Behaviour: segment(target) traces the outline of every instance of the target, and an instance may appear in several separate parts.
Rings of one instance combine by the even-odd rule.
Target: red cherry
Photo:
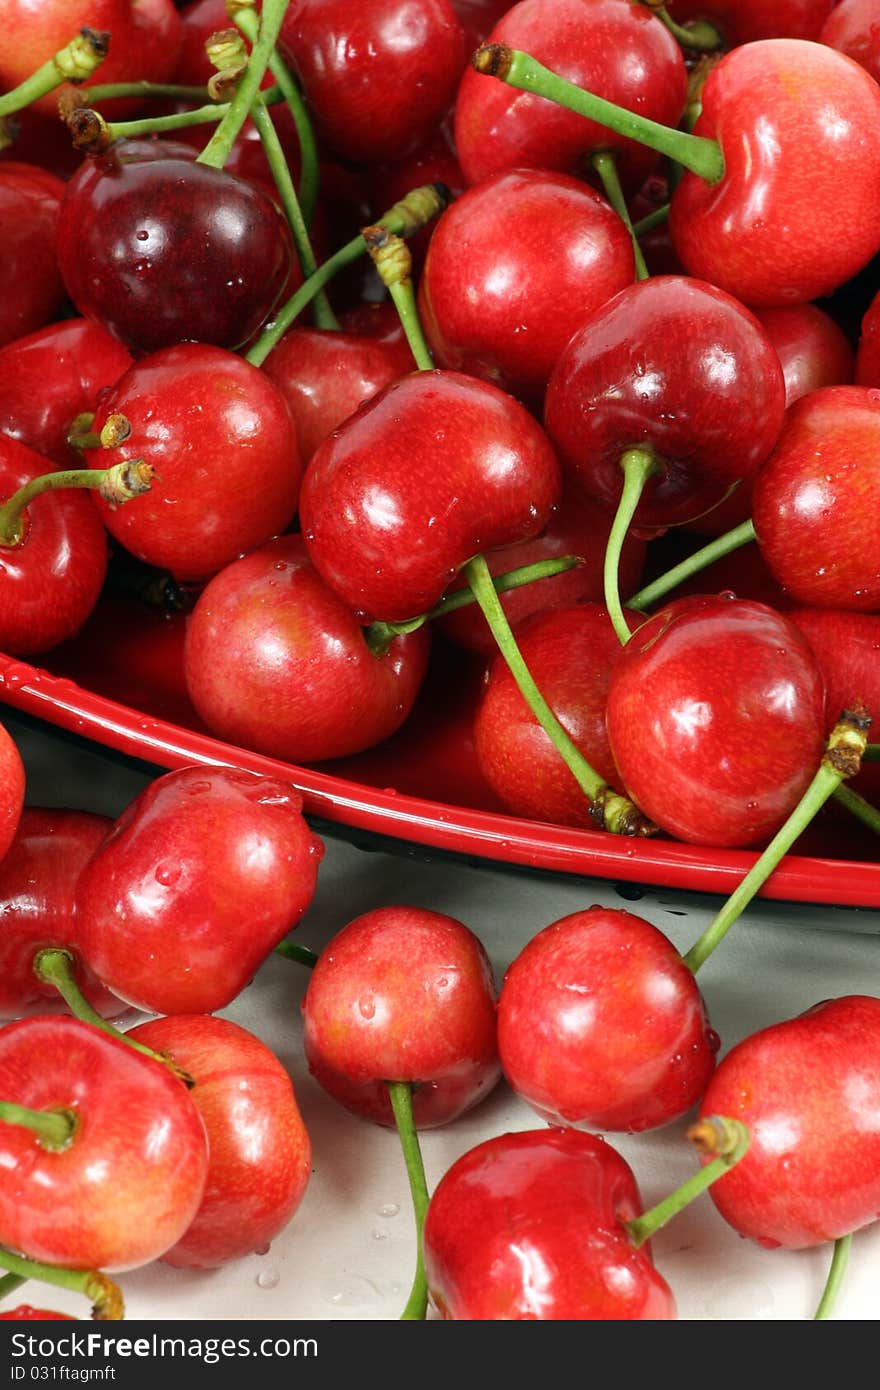
[[[419,305],[428,342],[438,365],[474,374],[518,395],[539,403],[554,365],[572,333],[634,277],[632,240],[621,219],[600,195],[565,175],[527,169],[503,172],[470,190],[448,207],[434,227],[419,289]]]
[[[288,1074],[274,1054],[256,1036],[230,1021],[205,1015],[187,1015],[153,1020],[131,1029],[128,1036],[173,1059],[196,1082],[189,1094],[205,1126],[209,1152],[207,1179],[201,1206],[183,1236],[162,1258],[175,1267],[211,1268],[263,1248],[287,1226],[303,1199],[311,1169],[311,1147]]]
[[[207,727],[221,739],[294,763],[309,762],[361,752],[391,735],[409,715],[425,673],[431,638],[427,627],[394,639],[385,655],[377,656],[369,650],[362,627],[310,564],[301,536],[282,536],[226,567],[210,581],[198,600],[187,625],[184,673],[190,698]]]
[[[30,1320],[34,1321],[57,1320],[76,1320],[70,1315],[34,1307],[23,1303],[10,1311],[0,1312],[0,1320]]]
[[[880,388],[880,291],[872,300],[862,319],[856,362],[855,380],[860,385]]]
[[[678,838],[702,845],[747,846],[771,837],[794,808],[815,773],[822,753],[825,722],[823,680],[809,647],[797,628],[779,613],[758,603],[721,596],[675,600],[643,624],[626,644],[612,672],[607,709],[608,735],[620,776],[629,794],[649,817]]]
[[[353,920],[336,935],[316,961],[303,1001],[304,1043],[310,1070],[322,1087],[345,1107],[382,1125],[395,1123],[385,1081],[407,1081],[414,1084],[413,1105],[414,1122],[422,1129],[442,1125],[462,1114],[485,1096],[500,1077],[496,1043],[495,988],[488,956],[476,936],[461,922],[439,913],[410,906],[378,908]]]
[[[671,1319],[676,1316],[673,1294],[654,1267],[648,1243],[634,1249],[624,1225],[641,1213],[641,1199],[633,1172],[616,1150],[596,1136],[565,1129],[511,1132],[488,1140],[465,1152],[443,1176],[430,1201],[424,1227],[425,1266],[431,1297],[446,1320],[606,1320]]]
[[[3,228],[3,255],[0,261],[0,346],[38,329],[58,315],[65,299],[65,289],[58,266],[57,241],[60,203],[64,193],[64,184],[53,175],[33,165],[10,161],[0,163],[0,224]]]
[[[549,1123],[587,1129],[636,1132],[664,1125],[686,1113],[702,1097],[714,1069],[718,1037],[712,1032],[694,975],[668,938],[645,920],[627,912],[595,906],[553,923],[530,940],[506,971],[498,1004],[499,1054],[508,1084]]]
[[[858,62],[875,80],[880,81],[880,18],[874,0],[838,0],[825,22],[818,37],[821,42],[834,48]]]
[[[75,1121],[72,1137],[63,1150],[48,1149],[30,1130],[8,1123],[0,1124],[0,1162],[5,1176],[0,1192],[0,1242],[40,1262],[84,1269],[118,1270],[138,1267],[156,1258],[177,1241],[196,1213],[204,1190],[208,1161],[205,1128],[184,1086],[169,1069],[88,1024],[66,1017],[33,1017],[0,1028],[0,1097],[31,1109],[69,1112]]]
[[[448,189],[453,199],[458,198],[465,189],[467,184],[451,142],[451,134],[444,125],[424,146],[405,159],[371,169],[369,192],[372,218],[378,218],[395,203],[401,200],[414,188],[440,182]],[[407,240],[412,259],[414,281],[419,278],[435,224],[428,224]]]
[[[730,48],[755,40],[781,38],[818,39],[823,24],[836,0],[669,0],[666,7],[673,18],[680,22],[696,19],[708,19],[720,31],[726,46]]]
[[[768,1247],[802,1248],[837,1239],[876,1220],[880,1205],[880,1139],[871,1098],[880,1060],[880,999],[855,995],[824,1001],[795,1018],[771,1025],[740,1042],[721,1060],[701,1105],[701,1114],[728,1113],[747,1124],[752,1140],[744,1159],[710,1188],[711,1197],[723,1218],[740,1233]]]
[[[123,999],[149,1011],[168,1013],[212,1012],[228,1004],[245,986],[261,963],[303,914],[313,895],[323,847],[301,816],[301,799],[290,784],[228,768],[191,767],[164,774],[153,782],[130,804],[80,877],[76,898],[81,955],[102,981]]]
[[[3,862],[17,834],[22,815],[26,778],[24,766],[18,747],[4,725],[0,724],[0,875],[3,871]]]

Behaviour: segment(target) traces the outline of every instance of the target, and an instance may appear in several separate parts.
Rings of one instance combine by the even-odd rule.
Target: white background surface
[[[414,1272],[414,1234],[407,1181],[396,1135],[359,1120],[338,1107],[310,1080],[303,1056],[299,1002],[306,983],[306,968],[273,956],[226,1015],[261,1036],[289,1069],[313,1146],[313,1174],[299,1212],[269,1250],[211,1272],[178,1271],[159,1263],[120,1276],[129,1318],[139,1320],[398,1319]],[[366,851],[328,837],[315,900],[297,930],[297,939],[317,951],[350,919],[375,907],[399,902],[455,915],[481,936],[499,976],[526,941],[550,922],[595,902],[642,913],[685,951],[716,912],[720,898],[650,889],[637,902],[622,898],[610,881],[543,877],[489,867]],[[880,975],[880,912],[764,903],[753,903],[699,976],[724,1051],[746,1034],[838,994],[876,992]],[[823,1287],[831,1250],[767,1252],[741,1239],[723,1222],[706,1194],[653,1240],[655,1262],[675,1292],[681,1320],[811,1319]],[[113,760],[98,749],[71,743],[1,711],[26,760],[30,804],[74,806],[116,815],[147,781],[148,773]],[[450,1127],[423,1133],[421,1143],[430,1188],[465,1149],[501,1131],[538,1127],[542,1122],[502,1084],[483,1104]],[[696,1162],[683,1138],[684,1123],[641,1137],[608,1136],[636,1171],[646,1207],[694,1172]],[[876,1319],[880,1310],[880,1224],[857,1233],[836,1314],[837,1319]],[[14,1296],[88,1317],[81,1298],[30,1284]]]

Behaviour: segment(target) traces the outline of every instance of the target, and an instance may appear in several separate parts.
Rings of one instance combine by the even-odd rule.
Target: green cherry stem
[[[304,280],[315,273],[317,264],[306,223],[275,126],[263,101],[258,95],[251,110],[251,114],[274,178],[291,230]],[[340,325],[331,307],[325,290],[321,289],[315,296],[313,303],[313,316],[317,328],[338,330]]]
[[[166,1056],[131,1038],[116,1028],[94,1009],[83,995],[75,977],[73,956],[63,948],[45,948],[36,953],[33,963],[34,973],[41,982],[54,986],[76,1018],[91,1025],[111,1037],[166,1067],[180,1080],[190,1088],[194,1085],[193,1079]]]
[[[195,102],[201,105],[208,101],[208,92],[206,87],[171,83],[156,83],[144,80],[114,83],[100,84],[80,89],[78,95],[90,107],[105,101],[118,98],[134,98],[138,99],[161,98]]]
[[[78,1270],[45,1264],[25,1258],[0,1246],[0,1266],[21,1279],[33,1279],[82,1294],[93,1303],[92,1318],[98,1320],[121,1320],[124,1316],[124,1304],[121,1290],[105,1273],[95,1270]]]
[[[623,108],[580,88],[549,70],[528,54],[499,43],[487,43],[478,48],[470,60],[477,73],[497,78],[514,87],[539,95],[671,158],[712,185],[724,176],[725,164],[720,144],[716,141],[664,126]]]
[[[246,360],[257,367],[262,365],[269,353],[300,314],[336,273],[355,260],[367,250],[363,235],[359,234],[324,262],[277,312],[271,326],[264,331],[246,356]],[[381,225],[401,236],[410,236],[444,209],[450,199],[449,191],[442,184],[431,184],[412,190],[378,220]]]
[[[740,1121],[727,1117],[712,1116],[702,1119],[688,1129],[687,1137],[701,1155],[715,1155],[693,1176],[654,1207],[625,1224],[632,1244],[637,1248],[652,1238],[657,1231],[741,1160],[747,1151],[750,1141],[749,1131]]]
[[[607,200],[626,227],[632,240],[635,264],[636,278],[641,281],[649,278],[649,272],[635,232],[620,182],[615,155],[609,151],[594,152],[590,157],[590,162],[600,177]]]
[[[727,901],[684,957],[685,964],[696,974],[761,887],[821,807],[846,778],[853,776],[858,772],[870,722],[865,706],[857,704],[853,710],[843,712],[831,733],[817,771],[798,804]]]
[[[318,955],[305,946],[297,944],[285,939],[274,948],[276,953],[285,958],[306,966],[311,969],[317,964]]]
[[[75,469],[40,475],[22,486],[13,496],[0,506],[0,546],[11,547],[21,543],[26,533],[25,513],[28,505],[45,492],[65,488],[86,488],[95,490],[106,500],[116,505],[141,495],[149,490],[154,472],[153,468],[143,460],[125,460],[107,469]]]
[[[605,603],[613,627],[621,645],[626,645],[631,635],[619,597],[619,570],[622,548],[648,479],[659,470],[659,464],[652,448],[646,445],[628,450],[620,458],[620,466],[623,473],[623,487],[606,546],[603,573]]]
[[[26,1276],[8,1273],[0,1278],[0,1300],[14,1293],[27,1282]]]
[[[588,800],[590,817],[597,826],[614,833],[632,836],[648,836],[657,830],[628,799],[614,791],[585,759],[546,701],[523,658],[496,590],[485,558],[478,554],[466,564],[463,571],[500,650],[528,707],[551,741]]]
[[[637,239],[655,228],[667,222],[669,218],[670,204],[666,203],[652,211],[633,225],[633,231]]]
[[[827,1320],[831,1318],[848,1263],[852,1241],[852,1235],[848,1234],[834,1241],[832,1258],[825,1286],[813,1320]]]
[[[880,811],[862,796],[846,785],[842,783],[833,793],[835,799],[866,826],[875,833],[880,834]]]
[[[69,1146],[75,1130],[76,1122],[74,1115],[67,1110],[36,1110],[11,1102],[0,1100],[0,1122],[28,1129],[36,1136],[41,1147],[54,1152],[61,1152]]]
[[[657,0],[641,0],[656,16],[683,48],[700,52],[715,52],[723,46],[723,38],[715,26],[706,20],[697,20],[684,25],[678,24],[669,14],[664,3],[657,3]]]
[[[417,1246],[416,1269],[410,1294],[400,1320],[424,1320],[427,1312],[427,1281],[424,1267],[422,1235],[429,1197],[423,1161],[413,1114],[413,1085],[408,1082],[387,1081],[386,1086],[389,1094],[408,1175],[414,1211]]]
[[[258,36],[250,54],[249,62],[226,112],[204,149],[197,158],[197,162],[219,169],[225,165],[233,146],[251,110],[277,40],[287,7],[288,0],[264,0]]]
[[[289,108],[299,140],[301,171],[298,193],[299,201],[306,224],[310,226],[318,193],[319,177],[319,166],[316,141],[308,112],[296,82],[277,51],[273,50],[268,62],[268,66]],[[234,22],[249,41],[254,44],[258,33],[258,21],[251,4],[243,4],[235,8],[231,16]]]
[[[640,611],[647,609],[691,576],[700,572],[722,557],[756,539],[755,529],[751,520],[747,520],[701,548],[631,596],[627,601],[627,606]]]
[[[110,34],[85,27],[81,31],[17,87],[0,95],[0,119],[22,109],[67,82],[80,83],[89,78],[108,53]]]
[[[418,370],[431,370],[434,365],[418,313],[411,277],[412,265],[411,253],[404,239],[379,223],[362,229],[362,234],[369,254],[384,284],[390,293]]]

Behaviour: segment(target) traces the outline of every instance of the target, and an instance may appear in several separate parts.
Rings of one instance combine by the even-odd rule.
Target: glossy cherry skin
[[[430,1200],[424,1228],[425,1264],[430,1296],[446,1320],[656,1320],[676,1318],[674,1298],[664,1279],[654,1268],[648,1242],[635,1250],[624,1226],[642,1212],[641,1198],[633,1172],[618,1152],[599,1137],[568,1129],[544,1129],[507,1133],[485,1141],[463,1154],[442,1177]]]
[[[714,185],[688,171],[678,183],[671,201],[670,230],[675,248],[689,274],[711,281],[753,307],[814,300],[848,281],[880,248],[880,87],[857,65],[825,46],[796,39],[774,39],[744,45],[731,51],[707,78],[694,134],[718,140],[724,157],[725,173]],[[815,217],[816,206],[835,206],[835,231]]]
[[[620,651],[620,643],[601,603],[586,602],[533,616],[517,628],[517,640],[525,660],[545,698],[586,759],[610,785],[619,781],[606,730],[606,705],[611,669]],[[474,747],[481,771],[505,806],[515,814],[537,820],[588,827],[594,824],[583,792],[527,706],[502,656],[498,653],[488,672],[474,722]],[[643,618],[630,612],[627,617],[633,630]]]
[[[296,512],[301,470],[293,420],[285,400],[270,379],[244,360],[221,348],[192,343],[168,348],[137,361],[104,397],[93,424],[99,432],[110,413],[120,412],[131,422],[131,434],[117,449],[93,449],[86,454],[89,467],[107,467],[126,458],[144,458],[156,471],[150,491],[116,509],[99,498],[94,502],[109,531],[132,553],[145,562],[172,571],[179,580],[202,580],[286,527]]]
[[[31,655],[46,651],[77,632],[95,607],[103,584],[107,562],[107,533],[86,492],[69,489],[48,491],[33,500],[27,508],[24,535],[19,544],[0,546],[0,650],[11,655]],[[28,480],[53,471],[52,462],[0,433],[0,497],[7,500]]]
[[[213,1012],[231,1002],[286,933],[295,925],[312,899],[323,846],[301,816],[301,797],[288,783],[229,768],[193,766],[157,777],[127,808],[80,877],[76,897],[81,955],[104,983],[124,1000],[154,1013]]]
[[[363,0],[355,7],[346,0],[291,0],[281,31],[281,42],[292,58],[321,135],[337,155],[356,164],[386,162],[391,151],[399,157],[419,147],[436,130],[454,97],[457,83],[466,58],[463,32],[449,0]]]
[[[8,1024],[0,1030],[0,1096],[31,1109],[62,1109],[76,1117],[71,1143],[58,1152],[43,1147],[34,1133],[12,1124],[0,1125],[0,1163],[5,1174],[0,1196],[0,1242],[41,1262],[83,1269],[125,1270],[143,1265],[163,1254],[182,1235],[200,1206],[209,1162],[203,1123],[182,1082],[165,1067],[91,1025],[72,1018],[39,1016]]]
[[[212,1268],[265,1248],[291,1220],[305,1193],[311,1170],[311,1146],[289,1076],[275,1054],[256,1036],[231,1021],[206,1015],[184,1015],[148,1021],[130,1030],[129,1036],[174,1060],[196,1082],[189,1095],[202,1119],[208,1140],[209,1158],[206,1184],[200,1208],[180,1240],[161,1258],[177,1267]]]
[[[489,39],[529,53],[553,72],[611,101],[666,125],[678,125],[686,99],[686,73],[679,45],[646,7],[612,0],[521,0],[498,21]],[[595,151],[616,151],[620,175],[627,187],[636,189],[659,160],[654,153],[548,101],[467,69],[462,78],[455,105],[455,142],[461,166],[470,184],[477,183],[502,170],[523,167],[551,169],[585,178],[589,170],[588,159]]]
[[[625,911],[594,906],[558,920],[532,938],[509,966],[503,981],[498,1008],[499,1052],[505,1077],[517,1094],[551,1124],[591,1130],[636,1132],[662,1126],[686,1113],[703,1095],[715,1066],[718,1037],[711,1029],[695,977],[669,939],[646,920]]]
[[[438,371],[411,373],[375,396],[318,448],[304,475],[300,504],[301,525],[312,561],[327,582],[357,614],[388,621],[404,620],[430,610],[463,565],[477,552],[540,533],[561,491],[559,465],[545,434],[520,403],[491,385],[457,373]]]
[[[126,349],[102,327],[87,320],[74,318],[45,326],[0,348],[0,378],[4,384],[0,405],[0,430],[62,467],[70,467],[80,456],[67,445],[68,430],[78,414],[96,409],[99,392],[113,384],[131,364],[132,358]]]
[[[65,187],[59,178],[38,167],[19,162],[2,162],[0,166],[0,224],[3,228],[3,255],[0,259],[0,347],[39,328],[58,315],[65,300],[65,289],[58,266],[57,246],[59,210]]]
[[[819,35],[819,40],[845,54],[860,64],[875,80],[880,81],[880,16],[872,0],[839,0],[825,22]]]
[[[764,559],[782,587],[800,605],[867,611],[880,609],[880,566],[874,521],[880,501],[880,392],[859,386],[820,388],[792,406],[776,448],[754,484],[753,520]]]
[[[191,701],[209,729],[223,740],[296,764],[355,754],[389,737],[409,715],[425,674],[430,646],[430,627],[394,639],[385,656],[374,656],[366,643],[363,628],[311,565],[301,536],[282,536],[226,567],[203,590],[188,621],[185,648],[185,678]]]
[[[570,482],[612,512],[622,491],[621,457],[631,446],[651,446],[659,457],[660,470],[648,480],[634,518],[637,526],[661,527],[694,519],[718,503],[740,481],[756,471],[776,442],[784,418],[785,388],[779,358],[755,317],[731,296],[709,284],[684,277],[656,277],[630,286],[598,310],[571,338],[556,363],[545,398],[544,421]]]
[[[872,300],[862,318],[856,360],[855,381],[861,385],[880,388],[880,291]]]
[[[419,308],[436,365],[466,372],[490,381],[521,398],[540,404],[550,374],[569,337],[604,303],[634,280],[633,243],[621,219],[601,196],[569,176],[531,169],[504,171],[465,193],[445,210],[433,231],[419,288]]]
[[[569,488],[539,537],[493,550],[486,558],[491,574],[496,575],[545,559],[572,555],[579,557],[580,563],[570,570],[508,591],[500,596],[511,626],[517,626],[533,614],[583,601],[600,600],[603,596],[603,565],[610,527],[609,515],[588,500],[582,499]],[[497,646],[477,604],[471,604],[435,621],[442,633],[458,646],[491,658],[497,654]],[[636,591],[643,571],[647,546],[644,539],[630,531],[623,545],[618,577],[621,591],[625,594]]]
[[[487,36],[497,22],[511,7],[511,0],[452,0],[452,5],[464,30],[466,43],[466,53],[471,54]]]
[[[58,239],[59,264],[68,293],[83,316],[96,320],[138,352],[151,352],[189,339],[235,349],[245,344],[260,327],[284,290],[293,261],[292,234],[276,202],[258,185],[187,159],[121,159],[112,151],[86,160],[69,184],[64,199]]]
[[[3,862],[18,832],[23,809],[26,779],[25,768],[17,745],[4,725],[0,724],[0,875],[2,875]]]
[[[791,622],[765,605],[723,596],[677,599],[644,623],[626,644],[612,672],[607,707],[607,728],[613,754],[626,790],[647,815],[675,837],[702,845],[747,846],[771,837],[794,808],[817,769],[822,752],[825,725],[823,677],[804,638]]]
[[[480,940],[459,921],[440,913],[413,907],[395,906],[376,909],[349,922],[326,946],[312,972],[302,1004],[305,1052],[312,1075],[329,1094],[351,1111],[381,1125],[395,1123],[385,1081],[414,1082],[413,1113],[418,1128],[433,1128],[455,1119],[485,1097],[500,1077],[496,1037],[495,984],[490,963]]]
[[[818,39],[823,24],[836,0],[669,0],[667,10],[680,23],[693,19],[708,19],[721,33],[726,47],[731,48],[751,41],[779,38]]]
[[[120,1013],[126,1006],[103,987],[79,957],[74,897],[79,875],[112,826],[110,818],[82,811],[25,807],[14,838],[0,863],[0,1018],[13,1018],[32,1013],[66,1012],[67,1007],[54,987],[39,980],[33,969],[35,956],[41,949],[60,948],[72,954],[78,985],[92,1006],[107,1017]]]
[[[750,1129],[751,1143],[745,1157],[710,1189],[710,1196],[724,1219],[737,1231],[767,1247],[803,1248],[834,1240],[875,1221],[880,1207],[880,1127],[872,1095],[880,1063],[880,999],[854,995],[823,1001],[798,1017],[771,1025],[740,1042],[721,1061],[702,1101],[701,1114],[723,1113],[739,1119]]]

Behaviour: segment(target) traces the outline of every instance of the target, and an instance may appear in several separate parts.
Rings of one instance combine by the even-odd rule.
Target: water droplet
[[[399,1214],[400,1208],[398,1204],[391,1202],[380,1205],[376,1210],[376,1214],[384,1218],[391,1218]]]
[[[386,1240],[389,1232],[377,1229],[373,1229],[371,1233],[373,1239],[379,1241]]]
[[[353,1307],[377,1303],[381,1297],[381,1292],[377,1285],[371,1280],[359,1275],[349,1275],[340,1282],[326,1285],[322,1291],[326,1300],[337,1306],[346,1306]]]
[[[180,877],[181,869],[180,865],[169,862],[162,862],[156,867],[155,876],[157,882],[164,886],[171,886],[175,884]]]
[[[136,234],[136,238],[140,241],[145,241],[149,239],[149,232],[144,229],[139,229]]]
[[[268,1242],[258,1247],[257,1247],[254,1253],[258,1256],[264,1256],[269,1253],[272,1245]]]
[[[358,1002],[359,1011],[364,1018],[368,1020],[372,1019],[375,1014],[375,1001],[371,995],[363,995]]]
[[[257,1275],[256,1280],[258,1287],[265,1289],[276,1288],[280,1281],[280,1274],[275,1268],[263,1270]]]

